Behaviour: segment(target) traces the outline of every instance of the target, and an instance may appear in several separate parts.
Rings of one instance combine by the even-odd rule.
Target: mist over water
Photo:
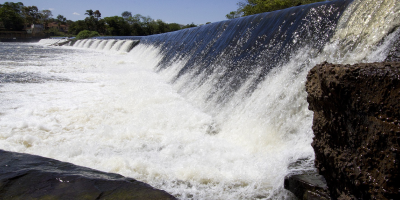
[[[311,146],[312,138],[312,114],[307,107],[305,87],[306,75],[313,66],[322,62],[347,63],[383,61],[392,41],[399,37],[399,3],[395,0],[381,1],[337,1],[308,5],[221,22],[175,32],[141,38],[138,46],[134,40],[106,39],[91,39],[77,41],[73,47],[50,47],[51,41],[44,40],[36,44],[0,43],[0,149],[35,154],[105,171],[118,173],[148,183],[157,188],[165,190],[181,199],[289,199],[293,197],[283,189],[283,179],[288,174],[313,169],[314,152]]]

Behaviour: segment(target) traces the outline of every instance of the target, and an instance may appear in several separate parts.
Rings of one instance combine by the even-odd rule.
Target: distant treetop
[[[318,2],[324,1],[326,0],[244,0],[244,2],[240,2],[237,4],[239,7],[237,11],[233,11],[226,15],[227,18],[230,19],[257,14],[259,13],[275,11],[275,10],[279,10],[291,7]]]

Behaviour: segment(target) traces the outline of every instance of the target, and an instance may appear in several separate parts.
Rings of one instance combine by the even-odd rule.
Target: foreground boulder
[[[103,172],[43,157],[26,154],[9,152],[0,150],[0,199],[89,199],[132,199],[149,200],[176,199],[164,191],[152,188],[150,185],[116,174]]]
[[[312,146],[315,152],[315,164],[320,174],[324,176],[332,199],[400,199],[400,179],[399,175],[400,153],[400,62],[387,62],[381,63],[346,65],[336,65],[325,63],[315,67],[308,73],[306,88],[308,95],[309,109],[314,112],[313,129],[315,136]]]

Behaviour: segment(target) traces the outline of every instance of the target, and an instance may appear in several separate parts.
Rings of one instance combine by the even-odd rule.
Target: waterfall
[[[393,0],[378,1],[372,0],[366,0],[364,1],[356,1],[350,5],[341,18],[335,32],[329,43],[324,48],[324,54],[327,58],[327,62],[340,63],[346,63],[353,64],[359,62],[375,62],[384,60],[388,52],[392,40],[396,38],[399,34],[400,19],[398,15],[400,11],[400,2]]]
[[[125,42],[125,40],[118,40],[112,47],[110,50],[113,51],[118,51],[120,48]]]
[[[138,44],[140,42],[137,40],[126,40],[122,46],[120,47],[119,51],[125,52],[129,52],[132,48]]]
[[[80,47],[81,48],[85,46],[86,42],[88,42],[88,39],[84,39],[86,40],[81,40],[83,41],[78,44],[77,43],[77,47]]]
[[[107,51],[128,52],[135,46],[139,43],[139,40],[133,40],[129,39],[125,40],[120,40],[100,39],[87,39],[83,40],[79,40],[75,42],[74,47],[90,49],[102,50]],[[42,45],[46,42],[41,42]]]
[[[106,46],[107,42],[107,40],[99,40],[101,41],[99,45],[98,45],[96,49],[99,50],[105,49],[103,48]]]
[[[111,50],[111,49],[113,46],[117,41],[118,40],[108,40],[103,50]]]
[[[182,96],[198,108],[212,116],[212,123],[208,128],[207,133],[218,138],[223,138],[255,153],[276,152],[278,156],[269,155],[265,158],[274,165],[287,169],[283,174],[272,177],[272,188],[281,186],[284,174],[291,173],[312,168],[313,152],[311,145],[313,134],[311,129],[312,121],[312,114],[309,110],[304,87],[308,71],[315,65],[325,61],[336,63],[346,63],[382,61],[386,57],[390,40],[399,38],[399,2],[395,0],[387,1],[337,1],[317,3],[215,23],[185,30],[142,38],[139,45],[129,53],[139,60],[152,52],[158,55],[153,63],[154,69],[164,76]],[[294,168],[287,167],[298,159],[303,161]],[[378,48],[384,44],[386,48]],[[343,59],[344,56],[352,59]],[[373,53],[377,51],[381,54]]]
[[[89,39],[85,42],[85,43],[83,47],[86,48],[90,48],[90,47],[94,41],[95,40]]]
[[[92,49],[97,49],[98,45],[100,44],[101,40],[95,40],[90,47]]]
[[[384,61],[392,42],[400,37],[400,2],[396,0],[338,0],[311,4],[219,22],[173,32],[138,38],[105,37],[82,40],[75,43],[74,48],[87,48],[90,59],[83,59],[79,62],[86,69],[94,68],[95,74],[84,79],[89,82],[96,78],[103,71],[111,81],[99,84],[87,91],[94,92],[86,107],[78,104],[66,111],[73,119],[69,126],[58,128],[68,134],[84,134],[84,139],[72,137],[61,141],[77,149],[66,147],[55,152],[62,153],[67,149],[63,158],[92,167],[124,174],[165,190],[182,199],[287,199],[291,197],[283,188],[284,177],[289,174],[313,169],[314,152],[311,146],[313,135],[311,127],[313,115],[308,109],[305,88],[306,75],[311,68],[324,61],[347,64],[359,62]],[[91,144],[87,151],[75,143]],[[51,120],[61,118],[59,114],[45,119]],[[92,138],[96,139],[96,145],[90,143]],[[107,55],[113,61],[108,64]],[[82,60],[91,60],[89,64]],[[103,95],[105,100],[98,100]]]
[[[74,47],[78,47],[83,40],[80,40],[76,41],[73,45]]]

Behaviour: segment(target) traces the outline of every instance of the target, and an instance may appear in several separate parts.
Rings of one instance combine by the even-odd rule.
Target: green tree
[[[18,3],[8,2],[3,3],[5,4],[0,4],[0,22],[2,22],[5,29],[16,31],[22,30],[24,26],[24,19],[22,16],[23,3],[19,2]]]
[[[62,24],[66,24],[67,19],[62,15],[58,15],[57,17],[57,21]]]
[[[42,10],[41,12],[40,10],[41,19],[41,23],[44,24],[44,27],[48,27],[48,24],[52,16],[53,16],[51,11],[49,10]]]
[[[124,11],[121,15],[125,20],[129,18],[130,17],[132,17],[132,13],[128,11]]]
[[[41,18],[41,14],[36,6],[24,6],[22,10],[22,14],[25,19],[25,23],[30,24],[35,24],[39,23]]]
[[[105,22],[108,26],[107,29],[106,34],[110,35],[119,36],[126,36],[130,35],[131,32],[129,24],[124,20],[124,18],[118,16],[115,16],[111,17],[106,17],[104,18]]]
[[[168,25],[168,30],[169,32],[176,31],[181,29],[181,25],[180,25],[176,23],[171,23],[169,24]]]
[[[141,25],[140,23],[135,23],[130,27],[132,27],[131,30],[131,35],[136,36],[144,36],[146,35],[145,31]]]
[[[161,20],[160,19],[156,20],[156,22],[158,27],[157,28],[157,33],[162,33],[169,32],[169,28],[167,24]]]
[[[98,32],[94,31],[82,30],[84,31],[80,31],[76,37],[76,39],[84,39],[93,37],[100,36],[100,34]]]
[[[58,30],[59,28],[60,30],[60,26],[62,25],[65,25],[67,20],[66,19],[63,15],[58,15],[56,19],[57,19]]]
[[[190,24],[188,24],[182,27],[182,29],[188,28],[197,27],[197,24],[196,26],[193,22]]]
[[[141,26],[143,30],[145,35],[149,35],[156,34],[157,29],[153,19],[149,16],[145,17],[147,16],[141,16],[140,18]]]
[[[96,10],[93,14],[96,19],[97,19],[98,21],[101,16],[101,14],[99,10]]]
[[[86,24],[87,30],[94,31],[98,30],[97,29],[97,22],[98,20],[92,15],[93,16],[86,17],[84,20],[84,21]]]
[[[246,0],[243,2],[239,2],[238,5],[239,7],[237,11],[233,11],[225,16],[229,19],[231,19],[242,16],[246,16],[260,13],[273,11],[287,8],[295,6],[313,3],[317,2],[326,1],[324,0]]]
[[[89,15],[84,20],[80,20],[73,22],[67,23],[69,24],[69,28],[68,33],[75,35],[82,31],[86,30],[89,31],[94,31],[100,34],[105,34],[107,29],[106,27],[106,23],[104,19],[99,19],[101,18],[101,14],[99,10],[94,11],[91,9],[88,10],[87,9],[85,15]]]
[[[51,10],[42,10],[40,11],[41,15],[41,19],[44,20],[48,20],[53,16]]]
[[[68,33],[73,34],[71,35],[76,35],[80,32],[84,30],[87,30],[88,28],[86,22],[83,20],[80,20],[76,21],[70,24],[68,31]]]
[[[226,15],[227,20],[228,19],[232,19],[236,18],[241,17],[243,13],[240,11],[231,11],[230,13]]]
[[[103,34],[106,32],[105,23],[105,21],[101,19],[100,20],[101,14],[99,10],[93,11],[91,8],[90,10],[86,10],[85,16],[86,15],[88,15],[89,16],[85,18],[84,21],[86,25],[86,30],[92,31],[96,31]],[[81,25],[75,26],[80,29]]]
[[[86,10],[85,16],[86,15],[88,15],[90,17],[94,15],[94,12],[91,8],[90,10]]]

